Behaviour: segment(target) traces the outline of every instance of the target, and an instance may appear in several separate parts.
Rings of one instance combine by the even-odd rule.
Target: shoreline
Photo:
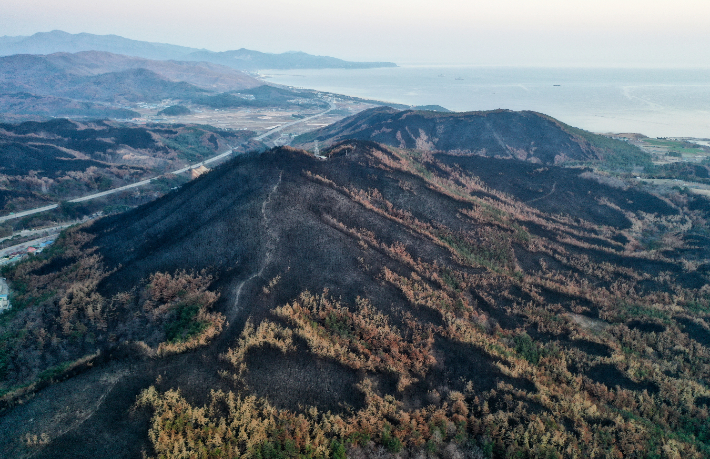
[[[395,68],[359,70],[259,70],[263,82],[345,95],[364,99],[386,101],[406,106],[439,105],[458,112],[503,109],[518,111],[529,110],[546,114],[573,126],[593,132],[639,132],[651,137],[710,139],[710,85],[705,68],[688,71],[677,69],[572,68],[547,67],[454,66],[410,66],[402,64]]]

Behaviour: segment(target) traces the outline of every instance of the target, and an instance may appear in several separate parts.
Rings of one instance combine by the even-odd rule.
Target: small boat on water
[[[456,77],[455,80],[461,81],[465,80],[461,77]]]

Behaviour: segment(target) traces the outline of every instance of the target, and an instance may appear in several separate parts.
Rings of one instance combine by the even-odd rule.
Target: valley
[[[326,112],[321,109],[305,110],[281,108],[265,109],[212,109],[204,107],[194,108],[189,114],[166,117],[157,114],[164,108],[172,105],[172,101],[165,101],[157,105],[152,105],[145,108],[139,106],[135,110],[141,114],[141,118],[132,121],[136,124],[156,123],[177,124],[205,124],[224,129],[243,130],[251,130],[261,135],[269,133],[267,143],[282,145],[290,143],[293,137],[340,120],[349,115],[371,108],[376,105],[371,103],[339,98],[335,95],[324,95],[323,99],[330,105]],[[273,137],[269,132],[277,128],[281,128],[279,137]]]

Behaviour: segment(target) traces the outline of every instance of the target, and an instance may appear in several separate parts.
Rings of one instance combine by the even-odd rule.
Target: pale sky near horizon
[[[116,34],[133,39],[175,44],[220,51],[245,47],[266,52],[302,51],[352,60],[385,60],[400,63],[483,65],[710,67],[710,0],[349,0],[173,0],[169,2],[150,0],[123,0],[116,2],[89,0],[52,1],[48,0],[0,0],[0,35],[25,35],[57,29],[72,33]]]

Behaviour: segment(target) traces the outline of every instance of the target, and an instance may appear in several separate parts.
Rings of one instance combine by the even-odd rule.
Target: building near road
[[[0,313],[10,309],[9,294],[9,289],[7,284],[4,279],[0,279]]]
[[[14,263],[28,256],[40,254],[46,248],[55,242],[53,239],[41,242],[34,241],[30,243],[24,243],[7,250],[0,256],[0,266]]]

